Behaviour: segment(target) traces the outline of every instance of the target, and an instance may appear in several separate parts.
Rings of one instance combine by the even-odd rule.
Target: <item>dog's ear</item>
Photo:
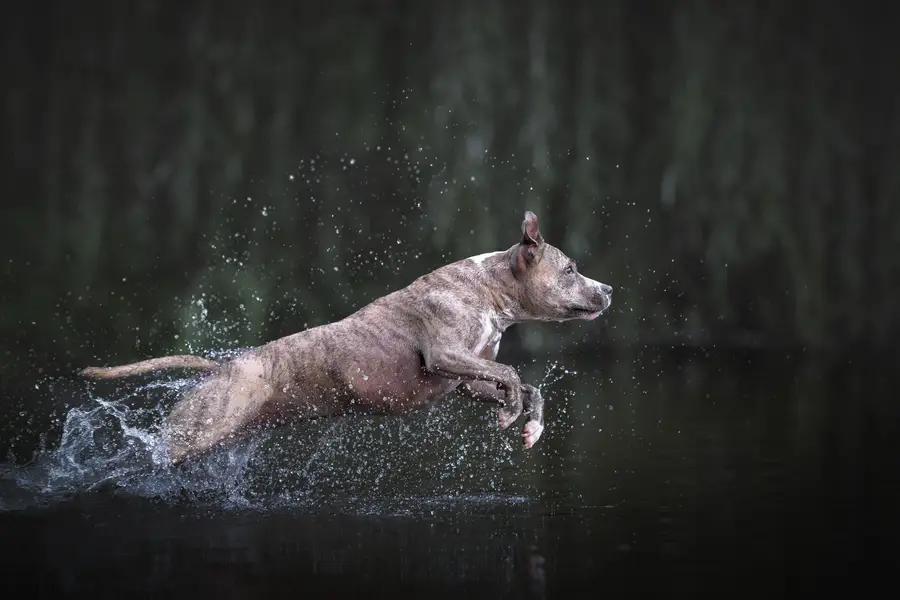
[[[529,244],[540,245],[544,243],[539,227],[538,218],[535,213],[526,210],[524,220],[522,224],[522,234],[523,232],[522,244],[531,245]]]
[[[524,220],[522,224],[522,238],[517,250],[511,258],[511,267],[514,274],[518,276],[535,263],[540,255],[544,241],[539,229],[538,218],[532,211],[526,211]]]

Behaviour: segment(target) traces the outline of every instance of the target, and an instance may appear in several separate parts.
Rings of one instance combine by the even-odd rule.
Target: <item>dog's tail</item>
[[[164,369],[182,368],[207,371],[215,368],[220,364],[214,361],[193,355],[178,355],[151,359],[130,364],[112,367],[87,367],[78,373],[83,376],[100,379],[111,379],[131,376]]]

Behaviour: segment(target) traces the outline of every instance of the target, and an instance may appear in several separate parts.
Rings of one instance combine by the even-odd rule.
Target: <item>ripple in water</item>
[[[163,420],[180,393],[195,383],[195,379],[163,379],[144,384],[118,383],[110,392],[89,392],[84,402],[66,413],[57,445],[39,450],[27,465],[0,464],[0,510],[19,510],[58,503],[89,494],[111,494],[226,509],[268,510],[286,508],[338,514],[432,515],[442,510],[483,512],[531,503],[542,460],[519,449],[521,421],[503,433],[496,430],[496,409],[461,399],[446,399],[421,412],[401,417],[345,417],[317,420],[264,433],[177,469],[169,468],[159,433]],[[543,378],[546,386],[569,372],[549,365]]]

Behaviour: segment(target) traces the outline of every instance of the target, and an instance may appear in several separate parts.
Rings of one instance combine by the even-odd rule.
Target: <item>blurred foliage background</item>
[[[519,326],[507,335],[510,347],[548,354],[583,343],[589,348],[664,346],[801,346],[832,352],[862,346],[887,347],[900,329],[895,299],[900,279],[900,120],[893,25],[876,3],[762,2],[573,2],[525,1],[251,3],[134,1],[18,3],[3,19],[2,178],[4,185],[0,319],[4,388],[28,373],[70,372],[87,364],[123,362],[178,351],[206,352],[256,344],[343,316],[447,261],[506,247],[517,241],[524,209],[538,213],[545,238],[578,260],[584,272],[615,287],[614,307],[603,323]]]

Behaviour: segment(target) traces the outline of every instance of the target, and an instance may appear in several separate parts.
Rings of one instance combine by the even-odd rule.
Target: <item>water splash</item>
[[[90,391],[63,417],[57,443],[41,447],[26,465],[0,464],[0,510],[19,510],[63,502],[93,494],[109,494],[224,509],[267,510],[285,508],[363,514],[432,514],[443,507],[457,512],[528,503],[540,465],[519,448],[517,427],[500,433],[496,428],[496,409],[459,398],[446,399],[421,412],[402,417],[348,417],[318,420],[265,433],[180,468],[171,469],[159,431],[172,404],[196,379],[163,379],[142,385],[117,384],[116,388]]]
[[[547,364],[541,384],[537,387],[541,388],[552,385],[560,381],[566,376],[577,376],[577,371],[567,369],[562,365],[555,361],[552,361]]]

